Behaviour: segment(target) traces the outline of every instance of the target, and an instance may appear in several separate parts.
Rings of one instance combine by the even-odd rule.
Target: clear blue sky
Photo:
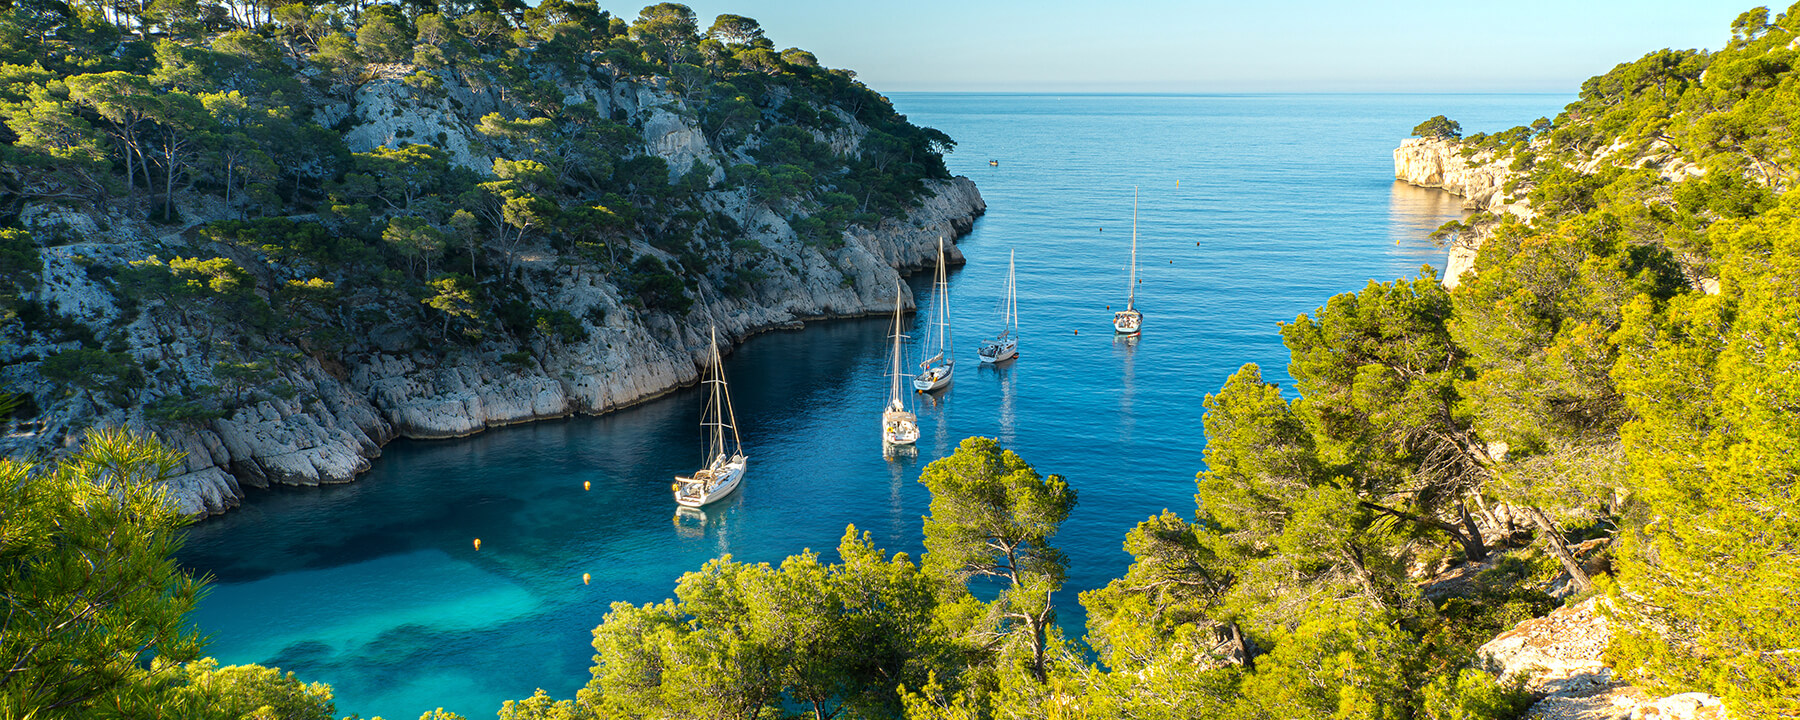
[[[850,68],[877,91],[1239,92],[1256,91],[1573,92],[1584,79],[1658,48],[1718,48],[1728,39],[1730,20],[1754,5],[1744,0],[1517,0],[1511,2],[1371,0],[1240,2],[1013,0],[696,0],[690,3],[706,27],[719,12],[758,18],[778,48],[797,46],[813,51],[827,66]],[[641,5],[602,0],[602,6],[630,20]]]

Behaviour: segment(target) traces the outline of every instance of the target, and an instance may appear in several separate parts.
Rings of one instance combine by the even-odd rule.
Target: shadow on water
[[[692,388],[605,416],[538,422],[455,440],[394,442],[361,480],[346,485],[253,492],[242,509],[195,526],[181,562],[218,580],[194,616],[223,663],[266,662],[334,686],[339,712],[407,719],[439,706],[477,718],[540,687],[566,698],[589,679],[591,632],[615,601],[646,603],[668,598],[679,575],[719,556],[770,563],[810,547],[830,559],[848,524],[872,533],[878,546],[918,556],[929,498],[917,481],[920,468],[971,435],[995,435],[1042,471],[1066,476],[1081,501],[1055,540],[1070,558],[1068,586],[1055,599],[1066,635],[1080,637],[1085,620],[1076,595],[1120,575],[1129,561],[1120,544],[1130,527],[1165,508],[1191,512],[1194,474],[1203,465],[1202,399],[1244,362],[1257,362],[1271,381],[1286,383],[1286,355],[1274,326],[1340,292],[1442,262],[1443,251],[1422,238],[1461,209],[1445,194],[1392,184],[1390,150],[1419,119],[1444,112],[1473,130],[1495,130],[1555,110],[1563,96],[1309,96],[1103,97],[895,95],[911,120],[946,131],[960,142],[950,169],[977,179],[990,210],[961,245],[970,262],[952,277],[953,322],[964,339],[996,329],[1009,249],[1017,249],[1021,358],[997,367],[980,367],[966,341],[951,388],[915,398],[922,436],[914,452],[884,456],[877,421],[888,392],[889,318],[812,323],[805,331],[757,335],[725,360],[750,466],[739,492],[702,512],[677,514],[668,486],[700,461],[702,393]],[[1107,306],[1124,302],[1133,184],[1141,186],[1139,304],[1148,318],[1141,338],[1113,338]],[[928,278],[911,279],[927,305]]]

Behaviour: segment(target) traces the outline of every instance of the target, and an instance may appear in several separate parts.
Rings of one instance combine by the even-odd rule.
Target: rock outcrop
[[[1393,152],[1396,179],[1422,187],[1440,188],[1462,198],[1465,209],[1498,213],[1510,213],[1528,221],[1534,216],[1525,198],[1508,196],[1506,186],[1523,174],[1511,170],[1505,160],[1497,160],[1491,150],[1464,157],[1460,143],[1446,138],[1411,138],[1403,141]],[[1473,269],[1481,239],[1478,232],[1459,239],[1450,247],[1442,282],[1446,287],[1455,288],[1463,274]]]
[[[1686,693],[1657,698],[1619,679],[1603,659],[1610,637],[1607,621],[1599,606],[1603,599],[1593,598],[1574,606],[1560,608],[1545,616],[1526,620],[1478,648],[1478,658],[1505,681],[1523,680],[1525,689],[1538,697],[1528,716],[1537,720],[1722,720],[1728,716],[1719,698],[1703,693]]]
[[[1529,220],[1531,211],[1523,199],[1507,196],[1505,185],[1519,175],[1497,160],[1491,151],[1484,151],[1465,157],[1460,144],[1449,138],[1407,138],[1393,152],[1396,179],[1423,187],[1439,188],[1463,198],[1464,208],[1498,213],[1511,212]]]
[[[851,227],[839,245],[803,241],[790,225],[793,214],[778,213],[746,189],[706,191],[699,210],[728,218],[742,230],[721,273],[754,266],[758,279],[725,292],[722,278],[694,276],[688,282],[705,288],[685,313],[648,308],[598,266],[543,243],[517,251],[517,288],[540,307],[564,310],[582,322],[585,339],[550,339],[544,335],[492,336],[472,345],[447,347],[415,320],[417,300],[401,312],[370,306],[372,330],[332,352],[306,351],[274,336],[251,336],[261,352],[282,355],[277,381],[294,392],[251,397],[223,417],[184,424],[146,418],[145,407],[160,399],[181,399],[196,388],[228,385],[215,376],[216,348],[236,331],[231,319],[164,304],[124,309],[95,265],[116,267],[156,254],[189,256],[238,252],[203,240],[194,226],[227,215],[206,197],[179,198],[184,227],[152,226],[139,215],[71,212],[48,206],[27,207],[20,218],[40,233],[58,233],[59,244],[44,249],[41,283],[30,299],[77,323],[105,331],[144,370],[145,382],[126,402],[102,402],[100,391],[64,392],[36,374],[37,360],[82,344],[69,339],[0,345],[0,381],[37,399],[42,411],[32,425],[0,439],[0,453],[55,453],[95,425],[123,425],[153,430],[186,455],[186,472],[173,480],[170,495],[186,513],[220,513],[239,504],[247,487],[347,482],[368,469],[384,444],[396,438],[447,438],[537,419],[600,413],[646,400],[696,380],[710,324],[727,343],[809,319],[857,316],[893,308],[900,274],[934,264],[940,238],[950,242],[969,232],[986,205],[970,179],[927,180],[923,197],[903,216]],[[341,102],[318,104],[321,122],[345,126],[352,151],[419,141],[445,149],[454,163],[484,173],[492,163],[472,131],[480,116],[505,105],[491,90],[474,90],[446,74],[443,92],[424,93],[402,82],[403,72],[376,70],[375,77]],[[642,153],[665,159],[675,180],[700,167],[718,180],[727,166],[751,161],[741,148],[721,157],[676,99],[653,83],[588,79],[564,88],[571,100],[592,103],[603,117],[622,118],[643,135]],[[826,141],[843,153],[855,153],[867,128],[842,114],[840,126]],[[674,256],[638,237],[619,241],[621,256],[669,259]],[[284,283],[271,262],[267,282]],[[952,244],[947,262],[963,261]],[[239,264],[263,262],[247,254]]]

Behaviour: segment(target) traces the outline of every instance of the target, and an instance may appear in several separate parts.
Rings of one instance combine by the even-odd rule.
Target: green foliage
[[[1048,543],[1076,505],[1076,493],[1060,475],[1042,476],[1014,452],[1003,450],[995,439],[976,437],[965,439],[953,454],[925,466],[919,480],[932,492],[932,503],[924,524],[927,571],[960,587],[973,578],[993,578],[1004,584],[993,604],[994,633],[1006,638],[1001,652],[1022,651],[1031,673],[1040,681],[1047,679],[1055,641],[1052,630],[1055,614],[1050,599],[1066,579],[1067,557]]]
[[[10,669],[0,681],[0,707],[36,718],[154,717],[167,684],[180,675],[179,663],[196,658],[202,644],[185,617],[197,600],[201,584],[178,568],[171,556],[180,545],[180,528],[190,522],[166,500],[162,484],[181,470],[181,456],[150,439],[119,431],[90,431],[74,453],[49,468],[11,459],[0,460],[0,587],[5,589],[9,611],[0,616],[0,663]]]
[[[1617,338],[1622,350],[1613,374],[1636,417],[1621,431],[1632,479],[1642,496],[1642,518],[1624,537],[1618,557],[1621,633],[1614,647],[1618,664],[1636,679],[1659,688],[1703,688],[1723,696],[1736,716],[1780,717],[1800,696],[1800,662],[1790,650],[1800,644],[1800,619],[1789,595],[1800,579],[1800,565],[1783,550],[1800,541],[1800,518],[1791,504],[1800,439],[1793,426],[1791,409],[1800,396],[1795,380],[1800,361],[1791,340],[1800,330],[1793,279],[1800,270],[1800,205],[1790,193],[1777,208],[1753,220],[1725,223],[1713,231],[1722,288],[1718,295],[1684,295],[1661,305],[1645,295],[1629,303]]]
[[[437,277],[426,284],[431,294],[421,302],[438,313],[443,319],[442,331],[446,336],[457,337],[470,341],[480,340],[483,336],[483,328],[486,324],[486,316],[482,311],[481,293],[470,276],[452,273]]]
[[[1312,317],[1303,315],[1281,328],[1292,359],[1289,369],[1302,396],[1293,409],[1311,431],[1322,464],[1344,468],[1355,505],[1426,531],[1441,533],[1457,543],[1470,559],[1483,559],[1489,551],[1467,508],[1467,495],[1478,491],[1489,476],[1456,385],[1467,376],[1463,351],[1452,342],[1446,325],[1453,310],[1450,296],[1427,266],[1418,279],[1369,284],[1360,293],[1336,295]],[[1444,511],[1454,512],[1458,523],[1438,519]]]
[[[806,708],[817,716],[888,717],[898,715],[898,684],[922,682],[948,642],[933,625],[934,581],[903,555],[887,556],[851,526],[837,550],[841,563],[826,565],[811,551],[787,559],[779,566],[739,564],[725,557],[681,578],[676,588],[677,600],[642,606],[616,603],[594,635],[598,659],[590,689],[598,692],[605,717],[752,717],[785,706]]]
[[[86,347],[60,351],[43,359],[38,369],[43,377],[64,388],[77,388],[94,392],[105,391],[117,401],[122,401],[125,391],[142,387],[144,381],[141,369],[130,355]]]
[[[182,674],[162,706],[165,711],[178,712],[181,717],[203,720],[331,720],[336,717],[331,687],[322,683],[303,683],[291,672],[284,674],[278,669],[253,665],[221,666],[211,657],[186,664],[181,669]]]
[[[1438,115],[1431,118],[1414,127],[1411,134],[1415,137],[1452,139],[1458,139],[1462,137],[1461,127],[1459,123],[1442,115]]]

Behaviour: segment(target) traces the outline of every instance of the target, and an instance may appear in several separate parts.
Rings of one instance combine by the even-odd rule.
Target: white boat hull
[[[1129,310],[1117,313],[1113,322],[1115,332],[1123,334],[1134,334],[1139,332],[1141,328],[1142,316],[1138,311]]]
[[[697,473],[692,477],[677,477],[674,492],[677,504],[688,507],[701,507],[723,499],[735,491],[747,469],[747,457],[739,454],[727,462]],[[713,477],[701,477],[709,473]]]
[[[1017,356],[1017,340],[1010,338],[1002,342],[990,342],[982,346],[978,351],[978,357],[982,363],[998,363],[1013,358]]]
[[[916,442],[920,434],[915,417],[912,413],[900,411],[891,411],[884,413],[882,432],[884,443],[890,445],[912,445]]]
[[[946,362],[944,365],[933,367],[913,379],[913,385],[917,391],[924,392],[934,391],[948,386],[952,381],[954,366],[952,362]]]

